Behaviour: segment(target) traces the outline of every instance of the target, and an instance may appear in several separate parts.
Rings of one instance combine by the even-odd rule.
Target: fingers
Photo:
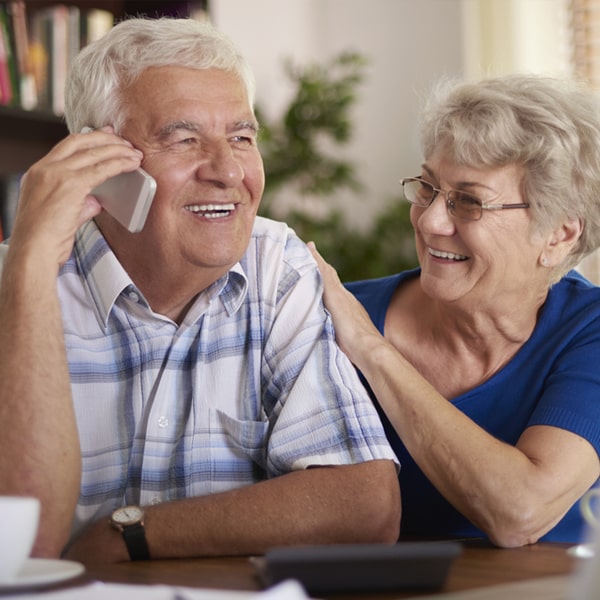
[[[54,169],[77,178],[78,183],[89,188],[86,193],[107,179],[122,172],[131,171],[140,166],[143,156],[142,152],[133,147],[131,143],[114,134],[112,128],[107,127],[87,133],[81,133],[73,134],[61,141],[46,157],[47,164]]]
[[[329,265],[328,264],[317,250],[315,242],[309,241],[307,245],[313,257],[317,263],[319,269],[322,275],[324,275],[324,272]]]
[[[90,195],[86,196],[83,208],[80,214],[79,222],[77,224],[77,229],[97,215],[102,211],[102,207],[95,197]]]
[[[131,171],[140,166],[143,155],[129,143],[113,133],[112,128],[104,128],[90,133],[72,134],[60,142],[44,157],[30,168],[22,179],[18,210],[12,236],[13,241],[26,240],[29,248],[35,246],[37,253],[44,253],[49,260],[54,259],[61,263],[68,258],[77,228],[100,212],[101,207],[90,192],[105,180],[122,172]]]
[[[340,287],[342,284],[335,268],[325,261],[325,260],[317,250],[316,245],[313,241],[309,241],[307,245],[312,255],[316,262],[324,282],[326,288],[338,284]]]
[[[324,262],[322,257],[318,251],[316,247],[316,245],[313,241],[309,241],[308,243],[307,241],[307,246],[313,257],[316,261],[318,265],[320,270],[321,270],[321,264]]]

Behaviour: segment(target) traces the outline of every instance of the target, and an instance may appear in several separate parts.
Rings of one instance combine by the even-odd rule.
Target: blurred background
[[[257,103],[263,124],[278,127],[274,145],[267,138],[263,146],[269,182],[263,208],[269,215],[285,219],[306,239],[312,236],[345,280],[387,274],[415,264],[407,207],[401,204],[398,179],[418,173],[422,159],[417,136],[417,118],[424,94],[441,77],[476,79],[489,75],[523,71],[566,76],[574,73],[574,13],[589,13],[589,3],[566,0],[334,0],[209,0],[211,19],[237,42],[253,66],[257,81]],[[312,136],[317,156],[303,165],[304,152],[295,147],[294,140]],[[331,120],[346,121],[347,128],[337,140],[334,128],[316,126],[320,111]],[[293,124],[301,131],[281,133],[282,123]]]
[[[399,179],[418,173],[422,158],[418,141],[418,113],[429,88],[442,77],[476,79],[490,75],[524,72],[583,78],[598,86],[600,57],[600,0],[353,0],[68,0],[61,5],[52,0],[0,0],[0,34],[5,33],[6,50],[15,42],[14,58],[20,75],[6,95],[7,71],[2,78],[2,50],[0,46],[0,228],[0,239],[10,235],[21,174],[67,133],[62,120],[61,82],[73,53],[122,18],[135,14],[155,16],[163,14],[208,18],[234,39],[252,65],[257,81],[256,111],[261,125],[260,144],[267,176],[267,186],[260,213],[287,221],[305,241],[313,239],[344,280],[384,275],[417,265],[407,206],[401,199]],[[28,13],[30,43],[25,45],[31,62],[20,65],[18,47],[18,9]],[[586,261],[587,274],[600,283],[595,256]]]

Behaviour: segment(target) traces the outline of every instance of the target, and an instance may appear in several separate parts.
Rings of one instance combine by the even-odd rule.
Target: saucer
[[[570,547],[567,551],[569,555],[579,558],[593,558],[595,555],[595,549],[594,544],[588,544],[581,544],[574,546]]]
[[[83,573],[85,569],[83,565],[77,562],[62,560],[44,559],[30,558],[21,569],[15,578],[9,581],[4,582],[0,582],[0,593],[25,589],[32,589],[42,587],[73,578]]]

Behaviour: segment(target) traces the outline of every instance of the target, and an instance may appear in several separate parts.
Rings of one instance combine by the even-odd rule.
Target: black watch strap
[[[136,524],[124,527],[123,526],[122,534],[126,544],[131,561],[150,560],[150,555],[146,539],[144,524],[137,523]]]

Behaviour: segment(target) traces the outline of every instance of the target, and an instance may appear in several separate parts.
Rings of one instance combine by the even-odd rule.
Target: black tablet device
[[[441,587],[446,579],[452,562],[463,550],[458,542],[427,542],[400,542],[394,545],[378,544],[359,544],[283,547],[271,549],[262,557],[255,557],[251,559],[263,584],[269,586],[287,579],[299,580],[308,593],[381,591],[389,590],[435,588]]]

